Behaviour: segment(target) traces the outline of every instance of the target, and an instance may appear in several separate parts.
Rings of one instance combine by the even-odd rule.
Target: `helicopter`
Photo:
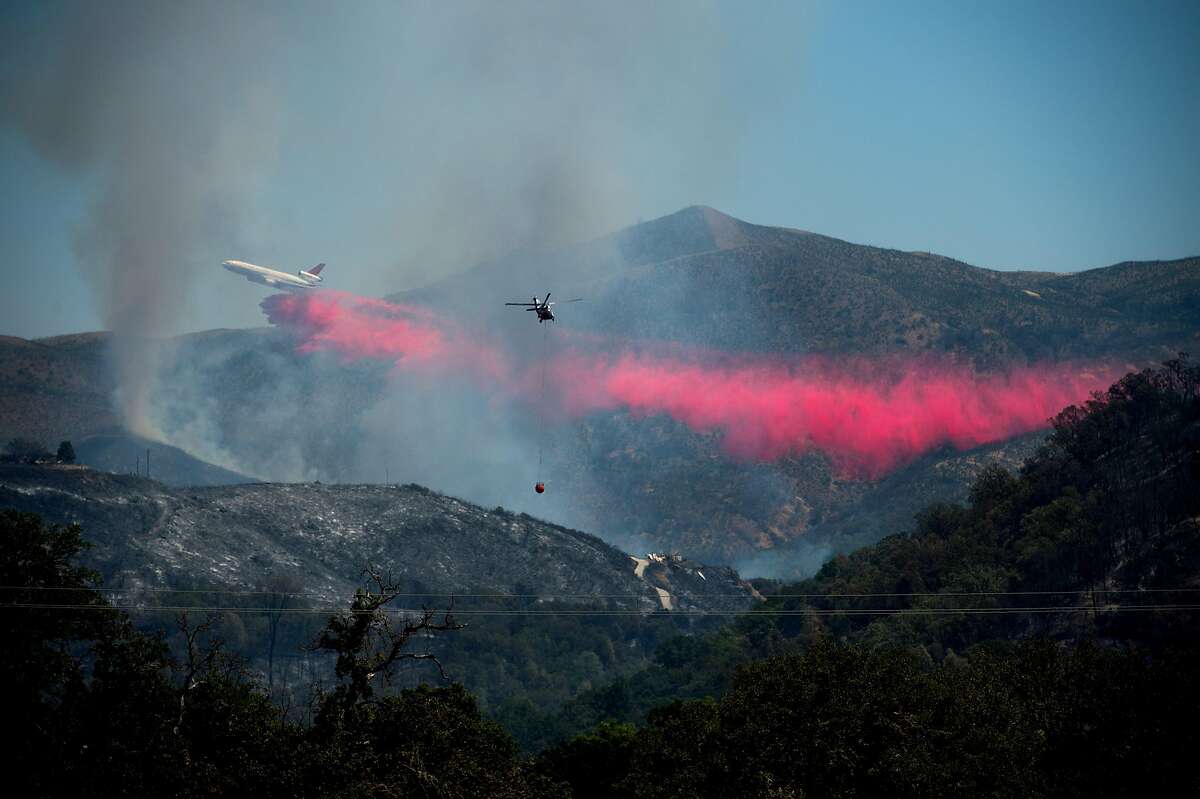
[[[506,306],[518,306],[525,307],[525,310],[536,312],[539,324],[545,321],[554,321],[556,317],[550,308],[557,303],[548,301],[552,293],[548,292],[545,299],[540,301],[535,295],[530,303],[514,302],[505,303]],[[582,300],[582,298],[575,298],[564,302],[577,302]]]

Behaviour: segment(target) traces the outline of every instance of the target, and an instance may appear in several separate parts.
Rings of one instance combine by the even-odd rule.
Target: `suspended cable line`
[[[385,607],[357,610],[340,606],[293,608],[123,604],[43,603],[0,603],[0,610],[53,610],[76,611],[116,610],[135,613],[198,612],[241,614],[283,614],[296,615],[359,614],[381,612],[391,615],[420,615],[433,611],[440,615],[471,617],[494,616],[642,616],[659,614],[659,610],[631,609],[573,609],[407,608]],[[1200,604],[1092,605],[1080,605],[984,608],[980,607],[933,608],[929,607],[901,608],[807,608],[766,611],[767,615],[782,616],[957,615],[997,615],[1192,611],[1200,610]],[[660,614],[674,616],[737,616],[761,613],[757,608],[741,609],[674,609]]]
[[[963,597],[1042,596],[1058,596],[1074,594],[1103,595],[1130,595],[1164,593],[1200,593],[1200,587],[1180,588],[1093,589],[1082,588],[1018,591],[901,592],[822,593],[795,593],[763,594],[766,600],[789,598],[820,599],[845,598]],[[330,593],[208,588],[124,587],[77,588],[53,586],[0,586],[0,591],[91,591],[99,593],[141,593],[208,594],[227,596],[272,596],[292,598],[327,598]],[[647,593],[506,593],[436,592],[396,592],[395,597],[528,599],[613,599],[646,597]],[[688,594],[663,590],[666,595],[680,597],[695,596],[707,599],[748,597],[748,593],[714,593]]]

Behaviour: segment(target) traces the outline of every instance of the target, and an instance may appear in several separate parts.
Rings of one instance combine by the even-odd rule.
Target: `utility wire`
[[[1200,593],[1200,587],[1181,588],[1096,589],[1078,588],[1055,590],[1021,591],[903,592],[821,593],[790,593],[764,594],[765,599],[802,598],[808,599],[857,598],[947,597],[1058,596],[1074,594],[1107,595],[1111,594]],[[85,587],[33,586],[0,586],[0,591],[92,591],[100,593],[139,593],[206,594],[226,596],[273,596],[291,598],[325,598],[329,593],[305,592],[286,592],[266,590],[241,590],[209,588],[111,587],[89,588]],[[393,594],[397,597],[527,599],[599,599],[642,598],[649,595],[642,593],[542,593],[534,594],[522,593],[409,592]],[[666,591],[666,595],[680,597],[695,596],[707,599],[748,597],[748,593],[708,593],[688,594]]]
[[[977,607],[934,608],[811,608],[764,611],[756,609],[679,609],[666,612],[672,616],[736,616],[760,613],[777,616],[942,615],[989,615],[1189,611],[1200,610],[1200,604],[1094,605],[1081,605],[985,608]],[[113,605],[58,603],[0,603],[0,610],[114,610],[143,613],[182,612],[204,612],[242,614],[263,614],[320,615],[345,613],[353,615],[381,612],[391,615],[422,615],[434,609],[418,608],[378,608],[374,610],[355,610],[337,606],[318,608],[279,608],[223,606],[191,606]],[[435,615],[463,616],[643,616],[659,612],[633,609],[447,609],[435,609]]]

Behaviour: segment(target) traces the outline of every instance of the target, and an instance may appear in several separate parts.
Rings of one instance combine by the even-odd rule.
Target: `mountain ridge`
[[[1166,261],[1124,262],[1074,273],[990,270],[949,257],[857,244],[808,231],[755,225],[704,206],[694,206],[578,245],[488,261],[420,288],[387,296],[390,300],[420,302],[451,313],[468,313],[508,332],[519,323],[498,304],[530,291],[549,289],[564,296],[585,296],[587,303],[571,308],[572,324],[587,331],[732,349],[775,353],[927,351],[955,354],[987,368],[1051,358],[1090,357],[1118,351],[1143,365],[1172,356],[1182,346],[1195,345],[1200,327],[1200,256]],[[1138,288],[1139,303],[1124,302],[1128,319],[1116,312],[1123,292]],[[1150,275],[1165,297],[1136,285]]]
[[[39,514],[52,523],[80,523],[96,546],[86,559],[102,573],[108,586],[132,589],[214,587],[251,590],[281,575],[297,581],[309,593],[337,603],[353,593],[365,566],[378,567],[416,593],[446,597],[475,593],[521,594],[520,585],[564,602],[591,603],[598,597],[626,597],[628,608],[645,612],[746,607],[756,594],[732,569],[667,558],[650,567],[594,535],[499,508],[491,510],[414,485],[344,485],[255,483],[175,489],[142,477],[106,473],[82,467],[0,466],[0,506]]]
[[[1200,258],[1121,263],[1077,273],[1003,272],[973,266],[949,257],[858,245],[804,230],[754,225],[701,205],[576,245],[495,259],[393,299],[423,304],[524,359],[530,351],[530,320],[501,304],[551,289],[555,298],[583,296],[587,301],[564,308],[556,325],[592,336],[601,351],[632,341],[671,342],[687,347],[784,359],[807,354],[944,360],[982,373],[1054,361],[1100,362],[1132,370],[1200,345]],[[514,418],[470,425],[431,444],[429,427],[461,426],[439,415],[420,430],[394,433],[398,411],[411,415],[427,405],[451,405],[482,416],[488,409],[399,380],[384,362],[345,362],[328,353],[298,353],[284,330],[259,329],[202,331],[173,340],[155,390],[169,442],[205,459],[274,479],[367,482],[406,470],[406,477],[492,504],[521,505],[526,483],[517,479],[531,437],[546,438],[555,485],[537,507],[572,502],[560,520],[622,542],[734,562],[815,534],[823,548],[860,521],[878,535],[894,516],[886,508],[854,506],[904,496],[898,485],[916,486],[921,504],[960,497],[967,481],[991,455],[1006,463],[1005,441],[983,451],[932,457],[890,487],[841,478],[817,452],[769,464],[730,463],[714,435],[696,433],[667,418],[595,413],[560,431],[522,431]],[[101,432],[115,426],[105,336],[84,334],[33,342],[0,338],[0,437],[33,436],[49,443]],[[487,435],[497,435],[498,460],[479,463],[466,451]],[[478,493],[512,483],[502,496]],[[378,441],[382,431],[396,438],[386,446]]]

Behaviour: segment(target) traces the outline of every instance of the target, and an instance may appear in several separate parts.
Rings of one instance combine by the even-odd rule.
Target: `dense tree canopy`
[[[1200,691],[1189,675],[1200,663],[1194,654],[1158,662],[1136,653],[1105,651],[1090,645],[1067,651],[1047,642],[1026,643],[1009,652],[975,652],[969,665],[949,660],[936,667],[900,649],[871,650],[825,642],[800,655],[767,659],[741,669],[730,691],[718,702],[699,700],[671,704],[654,710],[639,731],[608,725],[547,752],[540,761],[545,770],[585,790],[575,796],[644,797],[962,797],[1189,795],[1200,789],[1200,779],[1188,765],[1189,753],[1200,741],[1193,719],[1200,704]]]

